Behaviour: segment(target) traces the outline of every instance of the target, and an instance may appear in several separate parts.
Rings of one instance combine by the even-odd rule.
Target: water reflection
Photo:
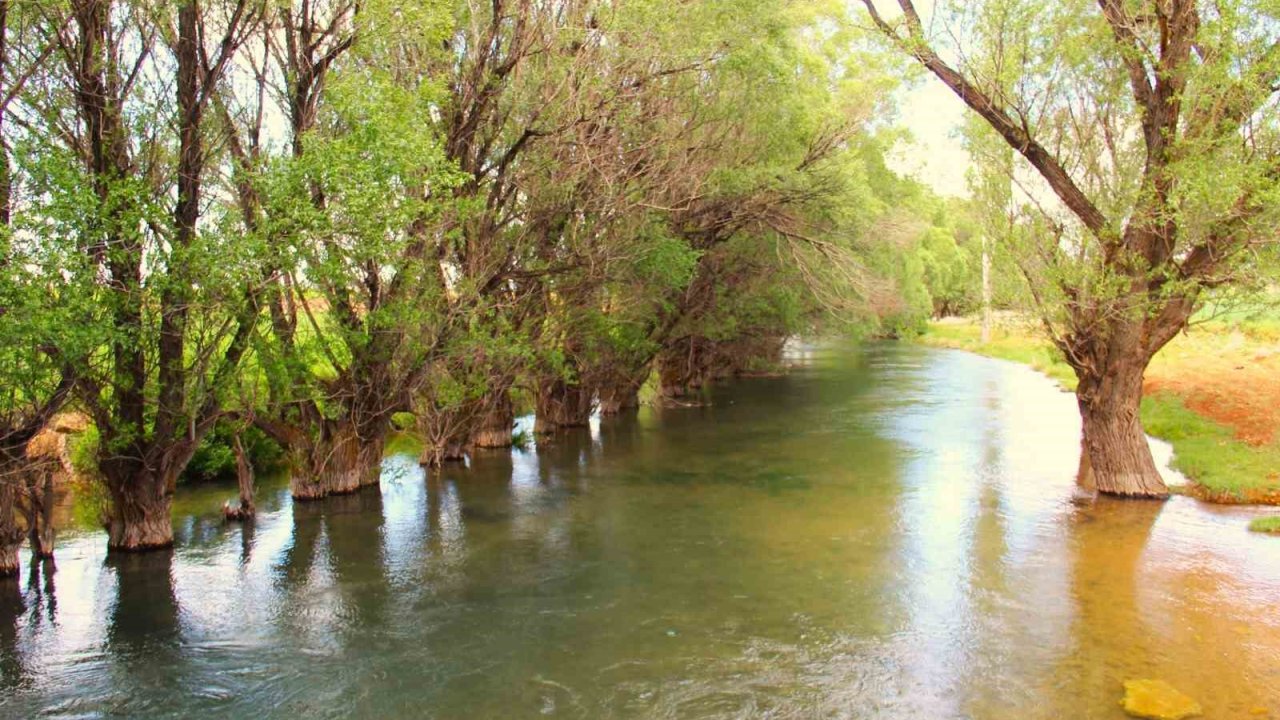
[[[1280,616],[1268,611],[1280,589],[1280,543],[1244,532],[1245,509],[1203,507],[1181,497],[1168,503],[1071,503],[1079,431],[1072,399],[1024,368],[957,353],[882,345],[862,350],[806,349],[810,364],[788,377],[758,379],[715,389],[712,405],[607,418],[511,452],[489,451],[425,475],[412,454],[387,458],[381,489],[294,506],[281,479],[267,479],[255,522],[224,526],[217,514],[229,488],[192,489],[180,498],[174,553],[111,557],[96,532],[70,538],[60,549],[59,565],[0,588],[0,716],[166,716],[598,717],[1118,718],[1119,681],[1136,675],[1167,678],[1202,702],[1215,718],[1255,718],[1280,709]]]

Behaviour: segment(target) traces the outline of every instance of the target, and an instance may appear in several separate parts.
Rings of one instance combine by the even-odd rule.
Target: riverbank
[[[1193,481],[1184,491],[1204,501],[1228,504],[1280,505],[1280,344],[1270,331],[1251,332],[1248,328],[1202,325],[1177,338],[1156,356],[1146,374],[1142,419],[1147,432],[1172,444],[1175,455],[1172,466]],[[1056,380],[1065,390],[1074,390],[1075,376],[1055,348],[1024,321],[1007,321],[994,327],[990,341],[983,344],[978,323],[966,320],[950,319],[932,323],[918,341],[929,346],[952,348],[1027,364]]]

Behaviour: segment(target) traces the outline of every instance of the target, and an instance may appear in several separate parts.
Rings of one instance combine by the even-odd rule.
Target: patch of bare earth
[[[1262,446],[1275,441],[1280,424],[1280,344],[1259,342],[1238,333],[1193,332],[1175,340],[1153,360],[1146,375],[1145,392],[1167,391],[1178,395],[1190,410],[1232,429],[1239,440],[1253,446]]]

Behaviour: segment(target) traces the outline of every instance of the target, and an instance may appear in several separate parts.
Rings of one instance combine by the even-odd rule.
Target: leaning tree
[[[1256,265],[1257,254],[1275,243],[1280,206],[1280,147],[1277,143],[1277,104],[1280,99],[1280,14],[1273,2],[1203,3],[1192,0],[1108,0],[1047,3],[1034,0],[994,0],[978,3],[940,3],[924,18],[910,0],[899,0],[892,14],[865,0],[867,15],[882,34],[946,85],[1023,159],[1012,175],[1038,222],[1020,262],[1046,330],[1078,377],[1077,399],[1083,422],[1083,451],[1099,492],[1130,497],[1165,497],[1168,491],[1153,462],[1139,417],[1144,371],[1154,354],[1184,329],[1212,289],[1244,280]]]

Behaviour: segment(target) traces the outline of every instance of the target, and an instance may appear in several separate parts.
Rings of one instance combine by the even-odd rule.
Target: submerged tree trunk
[[[223,510],[225,519],[234,521],[245,520],[254,517],[256,513],[255,500],[255,480],[253,467],[242,444],[241,437],[237,434],[234,439],[233,445],[236,461],[237,477],[239,494],[238,505],[233,506],[229,503],[225,505]]]
[[[53,525],[53,516],[56,470],[45,467],[40,469],[31,476],[31,481],[27,488],[27,523],[28,539],[34,556],[38,559],[53,559],[55,542],[55,529]]]
[[[371,437],[364,439],[360,445],[358,458],[360,487],[377,486],[380,482],[382,458],[385,450],[386,436],[380,432]]]
[[[68,449],[67,434],[83,431],[85,426],[80,418],[71,413],[54,418],[48,426],[28,442],[25,453],[23,483],[20,487],[24,501],[21,505],[25,517],[28,539],[35,559],[51,559],[54,553],[55,535],[53,516],[56,486],[69,482],[74,472]]]
[[[705,360],[704,353],[699,352],[693,340],[689,339],[678,344],[677,347],[660,354],[657,361],[659,384],[657,389],[662,400],[678,400],[696,392],[703,384],[705,377]]]
[[[559,377],[541,383],[536,403],[536,412],[534,433],[539,434],[549,434],[563,428],[582,427],[588,425],[593,404],[593,393],[591,389],[579,383],[570,383]]]
[[[598,405],[599,411],[602,416],[618,415],[626,411],[636,410],[639,406],[639,390],[643,382],[643,378],[639,381],[625,379],[603,384],[598,390]]]
[[[111,498],[106,526],[109,549],[129,552],[142,551],[171,547],[173,543],[173,531],[171,519],[171,509],[173,489],[176,482],[176,472],[163,473],[131,463],[105,463],[102,468]]]
[[[446,462],[460,462],[465,460],[475,408],[470,407],[443,409],[435,407],[422,407],[417,411],[417,427],[423,442],[423,447],[419,457],[419,464],[425,467],[437,468]]]
[[[1156,467],[1140,418],[1140,409],[1145,361],[1136,355],[1117,358],[1100,372],[1076,371],[1079,378],[1077,397],[1083,425],[1083,448],[1094,486],[1099,493],[1135,498],[1166,498],[1168,490]]]
[[[478,448],[507,448],[513,444],[514,408],[508,390],[504,389],[493,393],[486,398],[484,410],[480,414],[470,440],[471,445]]]
[[[17,576],[19,572],[18,555],[23,536],[17,522],[17,516],[19,500],[22,490],[22,479],[8,468],[0,467],[0,577],[10,577]]]
[[[306,449],[305,456],[294,462],[290,480],[290,491],[295,500],[312,500],[334,495],[350,494],[366,486],[377,484],[379,480],[382,454],[385,444],[385,435],[375,432],[371,437],[362,439],[355,424],[348,419],[327,422],[321,438]]]
[[[318,475],[326,495],[340,495],[352,493],[359,489],[363,483],[364,473],[361,464],[361,446],[360,439],[354,425],[349,422],[340,422],[332,434],[329,442],[320,444],[321,457],[315,458],[318,462]]]

